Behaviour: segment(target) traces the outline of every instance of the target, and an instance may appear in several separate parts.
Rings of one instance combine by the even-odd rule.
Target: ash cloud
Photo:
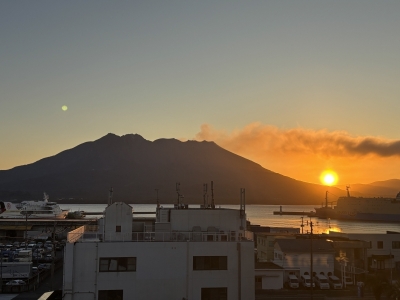
[[[400,140],[393,140],[376,137],[354,137],[343,131],[311,130],[302,128],[286,129],[280,129],[274,126],[266,125],[259,123],[252,123],[241,129],[228,133],[224,131],[216,130],[207,124],[203,124],[200,131],[196,136],[197,140],[211,140],[223,147],[233,152],[244,152],[256,154],[279,153],[286,154],[290,153],[319,155],[327,157],[337,157],[360,156],[375,155],[381,157],[400,156]]]

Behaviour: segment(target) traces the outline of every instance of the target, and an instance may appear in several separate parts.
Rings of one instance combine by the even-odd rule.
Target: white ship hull
[[[32,219],[32,218],[51,219],[65,219],[68,213],[68,210],[62,210],[59,205],[55,202],[48,202],[48,195],[44,194],[44,201],[24,201],[20,203],[4,202],[0,202],[0,218],[4,218],[23,219],[27,218]]]

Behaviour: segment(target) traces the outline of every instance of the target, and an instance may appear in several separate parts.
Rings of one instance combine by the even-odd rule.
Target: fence
[[[117,241],[122,242],[184,242],[188,241],[195,242],[225,242],[248,241],[253,241],[253,233],[246,231],[244,233],[235,231],[223,232],[181,232],[177,231],[167,232],[135,232],[127,234],[119,233],[115,233],[103,235],[102,233],[88,231],[82,232],[75,232],[73,231],[68,234],[68,242],[113,242]]]

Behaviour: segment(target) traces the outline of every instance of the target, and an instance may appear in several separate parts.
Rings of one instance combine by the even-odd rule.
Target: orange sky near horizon
[[[258,163],[267,169],[298,180],[314,183],[321,184],[320,177],[322,172],[329,169],[337,173],[338,177],[337,185],[342,185],[360,183],[369,183],[377,181],[399,178],[400,160],[400,141],[376,137],[354,137],[343,131],[310,130],[299,128],[284,130],[276,127],[259,123],[253,123],[229,133],[224,131],[217,130],[207,124],[203,124],[200,131],[196,136],[196,140],[206,140],[213,141],[225,149]]]

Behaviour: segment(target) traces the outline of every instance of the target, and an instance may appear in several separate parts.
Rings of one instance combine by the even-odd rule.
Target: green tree
[[[372,275],[367,275],[366,280],[366,287],[368,287],[372,292],[376,300],[380,300],[382,295],[384,292],[389,290],[389,284],[387,280],[384,275],[378,274],[374,274]]]

